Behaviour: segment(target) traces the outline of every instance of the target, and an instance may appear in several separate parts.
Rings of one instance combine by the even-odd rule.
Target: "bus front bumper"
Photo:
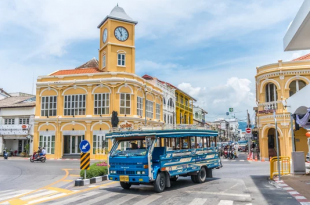
[[[133,183],[148,183],[150,182],[149,177],[144,175],[142,176],[136,175],[132,176],[124,175],[108,175],[108,179],[114,181],[119,181]]]

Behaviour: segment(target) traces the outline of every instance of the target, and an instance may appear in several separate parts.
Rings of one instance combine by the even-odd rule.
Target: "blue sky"
[[[186,91],[197,99],[197,103],[209,112],[208,121],[223,116],[230,106],[235,108],[237,117],[241,119],[245,118],[246,109],[252,110],[255,105],[255,82],[256,66],[277,62],[280,58],[286,61],[307,53],[306,51],[292,52],[283,52],[282,40],[288,27],[304,0],[237,0],[196,0],[195,2],[188,0],[131,0],[91,0],[49,0],[45,1],[35,0],[2,0],[0,4],[0,86],[9,92],[24,92],[31,93],[33,89],[33,79],[40,75],[45,75],[60,69],[70,69],[80,65],[94,57],[98,58],[99,34],[97,26],[110,12],[117,3],[125,9],[126,13],[139,23],[136,27],[136,70],[138,75],[149,74],[171,83]]]

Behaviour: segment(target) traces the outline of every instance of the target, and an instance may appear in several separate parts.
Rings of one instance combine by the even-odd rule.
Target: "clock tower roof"
[[[99,24],[97,28],[99,28],[109,19],[113,19],[127,22],[136,24],[139,22],[132,20],[132,18],[128,16],[122,7],[119,7],[118,5],[114,7],[109,15]]]

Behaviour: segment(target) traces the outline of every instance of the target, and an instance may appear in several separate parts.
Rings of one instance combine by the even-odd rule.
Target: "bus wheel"
[[[120,182],[120,186],[121,185],[123,189],[128,189],[132,186],[131,185],[130,183]]]
[[[206,170],[205,167],[201,167],[201,168],[197,176],[196,177],[198,183],[202,183],[205,182],[207,173],[206,174]]]
[[[165,174],[161,172],[159,173],[158,173],[154,186],[155,191],[158,193],[163,192],[165,188],[166,182]]]
[[[198,183],[197,176],[198,175],[191,175],[191,178],[192,182],[197,183]]]

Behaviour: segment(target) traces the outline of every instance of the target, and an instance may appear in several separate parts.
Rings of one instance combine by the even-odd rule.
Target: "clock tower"
[[[116,5],[111,12],[98,26],[100,30],[99,67],[99,69],[103,71],[116,72],[122,72],[135,73],[135,26],[138,22],[131,19],[122,8]]]

